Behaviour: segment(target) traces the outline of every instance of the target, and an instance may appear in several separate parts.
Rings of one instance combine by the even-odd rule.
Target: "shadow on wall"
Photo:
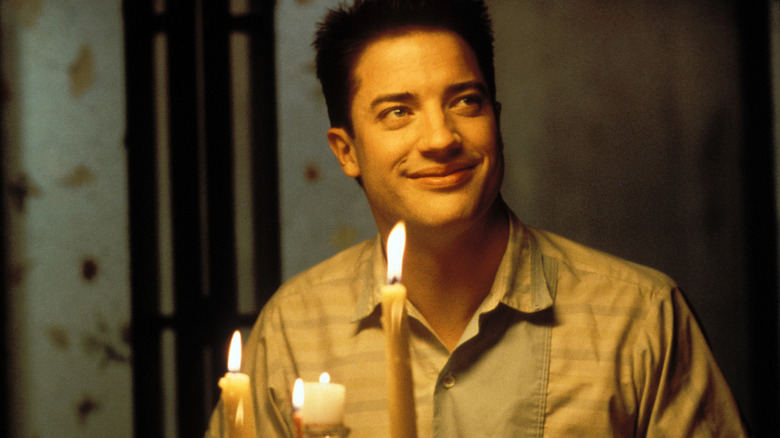
[[[505,197],[526,223],[552,231],[668,273],[679,282],[700,318],[715,355],[753,429],[777,431],[776,415],[760,397],[778,401],[777,310],[776,261],[772,152],[769,93],[766,6],[735,6],[730,2],[689,0],[678,2],[645,1],[619,4],[590,1],[571,3],[489,1],[495,25],[498,96],[503,103],[502,128],[507,154]],[[766,362],[753,354],[757,347],[763,350]],[[763,247],[761,259],[757,260],[753,248]],[[756,374],[763,376],[765,385],[755,380]]]

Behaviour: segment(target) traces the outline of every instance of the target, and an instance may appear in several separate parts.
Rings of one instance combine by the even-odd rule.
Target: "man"
[[[316,34],[317,70],[327,102],[331,126],[326,137],[345,174],[361,183],[378,228],[378,237],[352,247],[285,283],[262,311],[245,348],[243,370],[252,376],[259,436],[293,436],[291,390],[296,377],[314,381],[324,370],[346,387],[345,422],[355,437],[387,437],[388,423],[380,289],[387,269],[383,246],[394,223],[404,220],[407,230],[403,283],[407,287],[418,432],[422,437],[615,436],[745,436],[734,400],[690,311],[675,284],[661,273],[626,262],[521,223],[500,198],[503,158],[493,67],[492,31],[486,9],[481,0],[358,0],[353,7],[331,11]]]

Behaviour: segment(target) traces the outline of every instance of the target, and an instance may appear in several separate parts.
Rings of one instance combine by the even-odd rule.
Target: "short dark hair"
[[[458,34],[470,47],[476,56],[480,70],[487,84],[490,99],[494,101],[496,97],[495,76],[493,60],[493,34],[491,21],[484,0],[356,0],[351,7],[343,5],[330,11],[319,25],[313,45],[316,50],[316,72],[322,86],[331,127],[344,127],[351,133],[350,105],[353,94],[352,72],[357,58],[366,46],[381,36],[410,27],[421,27],[447,30]]]

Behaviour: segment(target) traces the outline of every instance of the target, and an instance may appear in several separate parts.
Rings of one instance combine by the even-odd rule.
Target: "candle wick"
[[[394,285],[400,283],[400,278],[396,276],[394,276],[389,280],[388,284],[390,285]]]

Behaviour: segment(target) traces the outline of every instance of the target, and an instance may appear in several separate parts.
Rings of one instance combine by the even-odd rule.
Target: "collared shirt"
[[[696,322],[677,287],[668,277],[654,270],[627,262],[543,231],[524,226],[511,214],[510,239],[490,292],[477,311],[451,354],[436,336],[420,313],[409,303],[411,355],[418,429],[420,437],[631,436],[745,436],[736,404]],[[350,248],[286,282],[264,308],[245,345],[242,369],[252,377],[259,437],[294,436],[291,394],[295,378],[316,381],[322,372],[329,372],[332,381],[346,385],[345,425],[352,430],[350,437],[388,437],[384,337],[380,320],[381,286],[385,278],[386,264],[378,237]],[[212,419],[211,435],[219,436],[219,408]]]

